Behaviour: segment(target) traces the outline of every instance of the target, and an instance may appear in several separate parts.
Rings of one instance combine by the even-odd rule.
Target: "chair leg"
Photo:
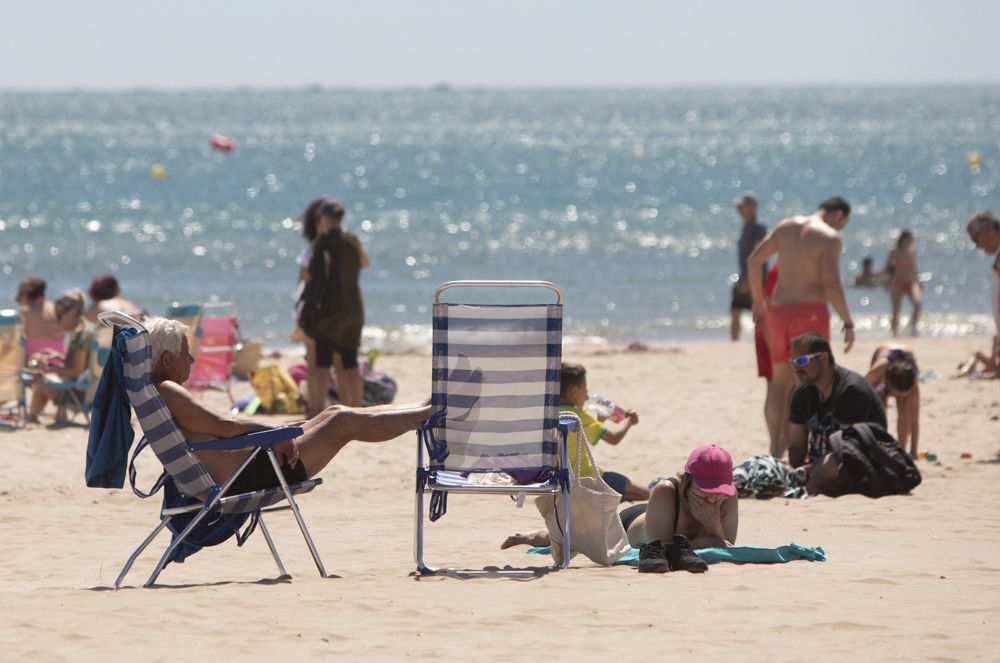
[[[417,489],[415,499],[414,549],[414,560],[417,566],[417,572],[422,575],[433,575],[437,570],[427,566],[424,562],[423,557],[424,521],[423,520],[424,492],[422,488]]]
[[[113,587],[117,590],[120,587],[121,583],[137,558],[167,524],[171,517],[164,517],[160,522],[133,553],[128,559],[114,583]]]
[[[261,514],[259,517],[258,523],[264,536],[270,550],[278,567],[280,577],[281,576],[289,576],[277,551],[272,538]]]
[[[302,517],[297,504],[280,469],[280,466],[272,449],[268,448],[267,453],[283,491],[300,529],[306,541],[308,547],[320,574],[324,578],[328,577],[318,552],[307,527]]]
[[[151,587],[175,550],[186,538],[189,534],[201,521],[210,512],[203,507],[176,539],[168,547],[157,564],[149,578],[143,586],[147,588]]]

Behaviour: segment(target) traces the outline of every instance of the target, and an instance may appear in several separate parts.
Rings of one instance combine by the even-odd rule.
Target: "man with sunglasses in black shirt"
[[[789,450],[789,461],[794,468],[803,465],[810,454],[810,443],[846,426],[859,423],[871,423],[887,427],[885,410],[880,398],[864,376],[836,365],[828,339],[818,334],[810,332],[793,339],[791,343],[791,363],[799,385],[792,393],[789,419],[791,432]]]

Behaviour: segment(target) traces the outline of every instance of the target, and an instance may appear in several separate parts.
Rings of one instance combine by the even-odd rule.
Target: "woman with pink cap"
[[[683,472],[658,483],[652,490],[648,503],[627,508],[620,514],[631,544],[640,547],[639,573],[660,573],[679,570],[702,572],[708,568],[706,563],[692,552],[694,548],[732,547],[736,540],[738,525],[738,500],[733,480],[733,466],[730,454],[713,443],[695,448],[689,456]]]

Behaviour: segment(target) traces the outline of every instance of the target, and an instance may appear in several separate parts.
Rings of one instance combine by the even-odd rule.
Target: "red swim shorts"
[[[830,318],[827,304],[815,301],[810,301],[790,304],[778,304],[770,305],[767,310],[767,322],[772,363],[784,363],[790,359],[790,341],[800,335],[809,332],[815,332],[827,338],[830,336]]]
[[[770,380],[773,378],[773,368],[768,345],[763,332],[763,323],[755,325],[755,344],[758,372],[758,376]]]

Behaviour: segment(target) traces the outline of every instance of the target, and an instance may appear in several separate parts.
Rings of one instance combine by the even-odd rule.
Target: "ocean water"
[[[297,217],[310,198],[336,196],[348,208],[347,226],[360,236],[373,262],[362,278],[370,342],[385,345],[422,344],[427,338],[430,300],[437,285],[452,279],[532,278],[552,280],[565,290],[567,332],[575,338],[652,341],[726,336],[739,222],[728,202],[743,188],[761,196],[761,220],[770,226],[785,216],[810,212],[827,195],[842,194],[855,205],[841,263],[845,281],[866,254],[882,262],[900,228],[913,229],[925,289],[926,333],[948,335],[993,330],[988,314],[989,268],[965,236],[965,221],[975,209],[995,207],[1000,173],[1000,88],[888,88],[688,90],[313,90],[186,92],[0,93],[0,292],[13,292],[20,277],[33,272],[49,280],[52,297],[105,271],[117,274],[125,296],[159,313],[172,301],[233,301],[245,332],[276,345],[287,344],[301,239]],[[863,335],[887,335],[888,296],[882,290],[848,290],[848,300]],[[235,138],[239,149],[224,155],[208,146],[213,131]],[[166,170],[162,180],[150,176],[157,163]]]

